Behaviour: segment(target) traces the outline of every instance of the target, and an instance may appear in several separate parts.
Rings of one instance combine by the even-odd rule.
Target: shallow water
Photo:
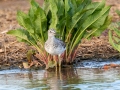
[[[36,71],[32,71],[14,70],[8,70],[0,71],[0,90],[120,90],[120,68],[106,70],[100,69],[91,68],[87,69],[85,68],[78,68],[76,69],[66,69],[62,70],[62,72],[55,73],[54,71],[48,71],[42,70]]]
[[[31,71],[15,69],[13,70],[6,70],[0,71],[0,90],[120,90],[120,67],[112,68],[110,68],[107,70],[102,69],[101,67],[107,64],[113,63],[116,64],[120,64],[120,60],[85,60],[87,61],[82,61],[76,65],[78,67],[74,68],[66,68],[61,70],[61,72],[50,71],[44,70]]]

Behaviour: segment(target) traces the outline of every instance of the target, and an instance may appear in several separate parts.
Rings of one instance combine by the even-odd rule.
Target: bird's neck
[[[55,36],[49,36],[48,39],[52,41],[55,39]]]

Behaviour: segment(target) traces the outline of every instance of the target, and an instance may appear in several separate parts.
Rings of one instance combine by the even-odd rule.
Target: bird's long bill
[[[61,35],[56,33],[55,36],[59,37],[63,37]]]
[[[56,33],[55,36],[60,36],[60,34]]]

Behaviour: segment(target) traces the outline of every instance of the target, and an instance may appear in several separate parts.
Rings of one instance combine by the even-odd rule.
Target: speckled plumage
[[[63,41],[55,37],[56,33],[57,32],[53,29],[49,29],[51,30],[48,30],[48,38],[46,42],[45,43],[45,49],[49,54],[54,55],[58,55],[62,54],[65,50],[66,49],[65,44]]]

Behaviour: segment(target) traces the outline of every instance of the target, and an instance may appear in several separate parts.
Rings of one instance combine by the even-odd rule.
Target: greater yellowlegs
[[[61,62],[60,57],[61,55],[66,49],[65,43],[61,40],[55,37],[56,33],[57,32],[53,29],[49,29],[48,32],[48,38],[46,42],[45,43],[45,49],[49,54],[54,55],[58,55],[59,57],[59,66],[61,66]]]

